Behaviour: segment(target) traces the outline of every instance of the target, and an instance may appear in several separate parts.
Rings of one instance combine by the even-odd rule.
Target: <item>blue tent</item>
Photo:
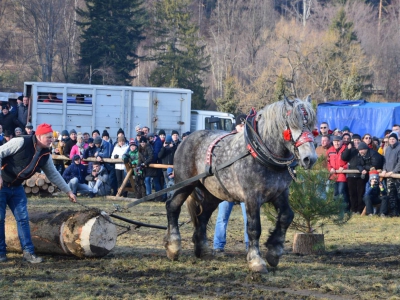
[[[360,100],[356,101],[337,101],[322,103],[318,105],[317,112],[318,126],[323,122],[328,122],[330,130],[336,128],[343,129],[344,125],[350,128],[351,132],[360,134],[361,136],[367,133],[371,134],[372,136],[383,137],[385,129],[391,129],[394,124],[400,124],[400,103],[370,103],[364,100]]]

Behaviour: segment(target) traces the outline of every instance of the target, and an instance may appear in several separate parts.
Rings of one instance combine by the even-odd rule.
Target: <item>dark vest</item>
[[[37,149],[37,144],[36,135],[30,136],[21,136],[24,140],[24,144],[22,146],[14,155],[6,157],[2,159],[2,170],[1,175],[5,185],[10,186],[17,186],[21,184],[25,180],[33,176],[37,172],[39,171],[41,167],[45,165],[50,156],[50,150],[47,148],[41,149]]]

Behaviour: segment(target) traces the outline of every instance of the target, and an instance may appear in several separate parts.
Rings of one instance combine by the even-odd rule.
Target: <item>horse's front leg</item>
[[[261,233],[260,208],[259,203],[253,202],[255,203],[246,203],[247,225],[247,231],[249,239],[249,246],[247,255],[247,259],[250,270],[255,272],[264,273],[268,273],[265,261],[261,257],[259,247],[259,240]]]
[[[181,240],[178,223],[179,216],[181,211],[181,207],[194,188],[194,186],[187,186],[180,189],[176,190],[171,200],[168,200],[166,203],[167,216],[168,224],[167,234],[164,238],[164,245],[166,249],[167,257],[172,260],[176,260],[179,258],[181,247]]]
[[[274,267],[278,266],[279,260],[283,253],[285,237],[287,229],[290,225],[293,219],[294,214],[289,204],[289,189],[286,189],[283,193],[272,202],[278,214],[275,228],[272,232],[265,244],[268,250],[266,257],[268,264]]]

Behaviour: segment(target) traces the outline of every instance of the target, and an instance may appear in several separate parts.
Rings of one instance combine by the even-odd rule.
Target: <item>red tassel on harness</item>
[[[319,135],[317,128],[316,130],[315,128],[312,132],[313,136],[316,137]]]
[[[284,140],[289,141],[291,140],[291,130],[289,129],[287,129],[283,131],[283,136]]]

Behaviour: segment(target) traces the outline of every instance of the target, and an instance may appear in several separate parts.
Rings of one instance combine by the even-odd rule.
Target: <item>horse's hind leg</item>
[[[290,225],[293,219],[294,214],[290,207],[288,193],[289,195],[289,190],[287,189],[276,199],[272,203],[278,213],[278,215],[275,228],[272,232],[265,244],[268,250],[266,257],[268,264],[274,267],[278,265],[280,257],[282,256],[284,247],[284,242],[287,229]]]
[[[192,195],[198,198],[202,205],[201,211],[198,211],[197,220],[195,224],[195,230],[192,239],[193,244],[194,242],[194,250],[196,257],[203,258],[213,258],[212,251],[209,247],[207,237],[207,225],[212,214],[218,206],[221,201],[208,192],[205,188],[199,188],[194,191]]]
[[[247,231],[249,239],[249,246],[247,255],[247,259],[250,270],[254,272],[262,273],[266,273],[268,272],[265,261],[261,257],[259,247],[259,241],[261,233],[260,208],[258,203],[246,203],[247,225]]]
[[[181,240],[178,223],[178,219],[181,211],[181,207],[186,199],[190,195],[194,188],[191,184],[190,186],[186,186],[180,189],[176,190],[171,200],[166,201],[166,206],[168,223],[168,227],[166,236],[164,238],[164,245],[166,249],[167,257],[172,260],[177,260],[180,254],[181,246]]]

